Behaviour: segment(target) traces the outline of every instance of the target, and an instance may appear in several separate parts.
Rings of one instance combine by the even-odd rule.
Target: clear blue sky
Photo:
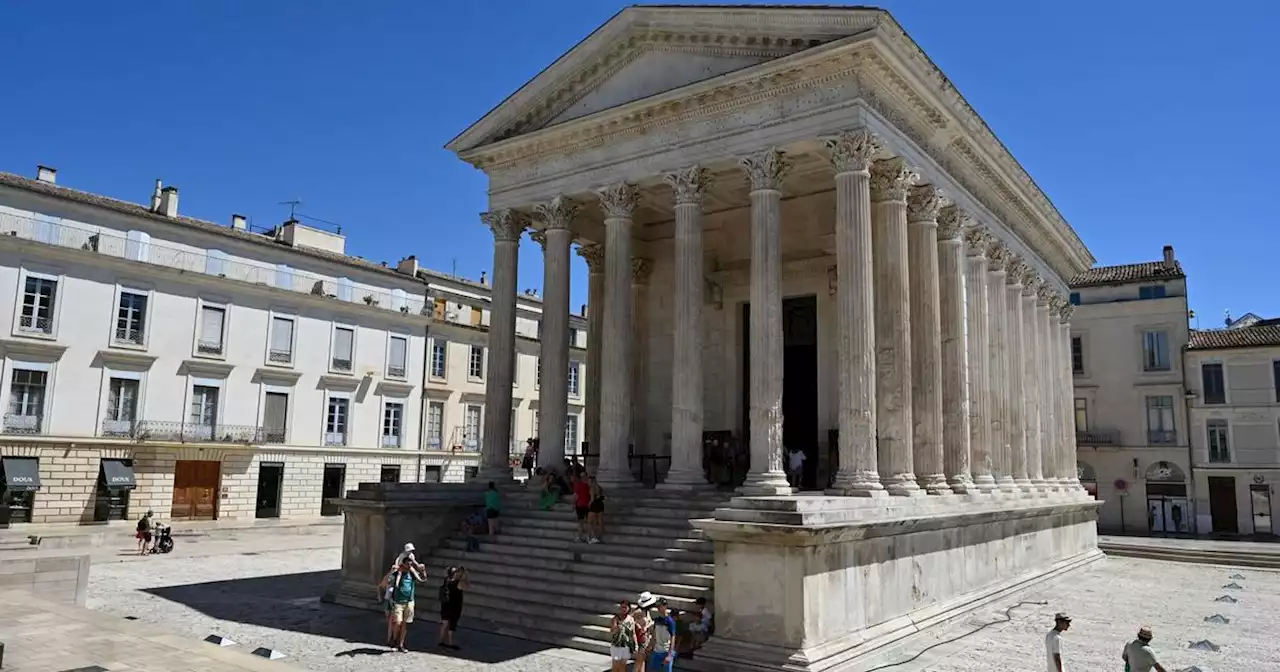
[[[219,2],[7,2],[0,11],[0,63],[4,64],[0,117],[0,170],[32,175],[37,162],[57,167],[63,185],[142,202],[156,177],[180,187],[183,213],[224,223],[236,211],[268,226],[288,216],[280,201],[299,197],[307,213],[345,224],[349,253],[391,262],[414,252],[431,267],[475,277],[491,264],[490,235],[476,217],[486,206],[485,177],[443,149],[444,144],[625,5],[606,0],[383,1],[223,0]],[[1272,127],[1280,114],[1275,68],[1280,64],[1280,3],[1260,0],[1208,4],[1157,0],[1044,2],[918,0],[884,3],[977,109],[1074,226],[1102,265],[1158,259],[1163,244],[1173,244],[1190,277],[1191,303],[1203,327],[1220,325],[1223,310],[1280,316],[1275,267],[1279,138]],[[521,256],[521,288],[541,286],[539,250],[527,242]],[[574,306],[585,301],[584,267],[576,260]]]

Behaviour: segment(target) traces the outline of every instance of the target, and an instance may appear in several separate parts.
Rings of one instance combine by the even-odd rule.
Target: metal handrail
[[[139,441],[163,441],[183,443],[237,443],[248,444],[263,443],[266,433],[263,427],[257,426],[192,423],[164,421],[143,420],[136,423],[135,439]]]
[[[35,415],[7,413],[3,416],[3,434],[36,435],[43,433],[43,416],[39,414]]]
[[[1088,445],[1116,445],[1120,443],[1120,435],[1118,431],[1114,430],[1095,430],[1078,430],[1076,433],[1077,444]]]

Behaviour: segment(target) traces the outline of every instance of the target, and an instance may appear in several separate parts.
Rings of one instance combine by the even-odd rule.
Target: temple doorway
[[[819,459],[818,428],[817,303],[814,295],[783,299],[782,310],[784,339],[783,344],[783,445],[788,453],[792,447],[800,447],[805,453],[804,467],[801,485],[804,490],[818,488]],[[750,441],[750,304],[743,303],[741,330],[743,336],[742,383],[742,435]],[[782,466],[787,467],[788,459],[784,453]]]

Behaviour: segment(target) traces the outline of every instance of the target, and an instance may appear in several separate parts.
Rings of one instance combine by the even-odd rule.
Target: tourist
[[[648,660],[652,653],[654,622],[648,610],[637,608],[632,610],[636,643],[633,666],[633,672],[645,672]],[[639,597],[643,600],[650,593],[645,592]]]
[[[578,523],[578,533],[574,540],[580,542],[596,543],[591,535],[588,518],[591,499],[591,488],[586,479],[580,479],[570,474],[572,491],[574,496],[574,508]]]
[[[1055,624],[1053,629],[1046,635],[1045,642],[1048,672],[1064,672],[1064,667],[1061,646],[1061,634],[1069,629],[1072,619],[1066,614],[1060,612],[1055,615]]]
[[[463,523],[462,529],[466,537],[466,550],[470,552],[479,551],[479,542],[476,535],[487,533],[489,528],[484,509],[473,512]]]
[[[636,651],[635,624],[631,614],[630,603],[626,601],[621,601],[612,619],[610,629],[610,648],[611,672],[626,672],[626,668]]]
[[[1126,664],[1126,669],[1132,672],[1166,672],[1164,667],[1158,662],[1150,644],[1153,634],[1150,628],[1142,627],[1137,634],[1137,638],[1126,645],[1122,654],[1122,658]]]
[[[540,508],[545,511],[551,510],[555,503],[559,500],[560,494],[556,480],[553,473],[540,467],[535,470],[535,474],[541,479],[541,486],[539,502]]]
[[[445,578],[439,590],[440,616],[441,623],[438,643],[440,647],[457,651],[461,648],[454,643],[454,635],[462,614],[464,593],[471,588],[467,572],[464,567],[448,567],[446,573]]]
[[[574,474],[580,477],[587,474],[585,466],[580,462],[576,454],[572,456],[571,467]]]
[[[796,447],[792,447],[789,452],[788,457],[788,475],[791,486],[796,489],[800,489],[803,477],[804,464],[807,457],[803,451]]]
[[[689,630],[693,639],[691,648],[696,649],[701,647],[709,638],[714,631],[713,622],[713,615],[705,597],[699,597],[694,601],[697,611],[695,621],[689,625]]]
[[[532,480],[536,466],[537,452],[537,445],[535,439],[531,438],[527,440],[525,451],[521,461],[521,468],[526,470],[527,480]]]
[[[587,526],[589,536],[588,543],[601,543],[603,534],[603,520],[605,501],[605,494],[603,488],[599,485],[594,477],[588,477],[584,474],[579,477],[579,482],[586,479],[589,484],[589,496]]]
[[[391,587],[392,615],[395,627],[395,640],[392,646],[402,652],[407,651],[405,644],[407,626],[413,622],[414,616],[416,585],[425,580],[418,570],[419,565],[406,556],[397,566],[396,570],[389,578],[388,582]]]
[[[646,668],[649,672],[671,672],[676,655],[674,644],[674,640],[676,633],[676,623],[669,611],[666,598],[656,598],[647,592],[641,595],[641,608],[646,608],[645,603],[656,607],[657,614],[653,618],[654,622],[651,651]]]
[[[398,565],[393,564],[378,584],[378,601],[383,607],[384,619],[386,623],[386,645],[394,648],[397,629],[393,611],[393,592],[395,585],[395,576],[398,569]]]
[[[136,527],[136,537],[138,541],[138,546],[139,554],[145,555],[148,547],[152,540],[152,523],[153,511],[147,510],[139,520]]]
[[[501,503],[501,495],[496,486],[495,482],[489,481],[487,490],[484,495],[485,513],[488,525],[488,534],[491,536],[498,534]]]

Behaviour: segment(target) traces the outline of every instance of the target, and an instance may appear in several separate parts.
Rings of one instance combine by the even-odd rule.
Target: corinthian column
[[[604,247],[597,244],[579,245],[577,252],[586,262],[588,267],[588,313],[586,381],[585,432],[591,456],[586,467],[594,473],[598,465],[600,450],[601,347],[604,312]]]
[[[940,294],[941,384],[943,466],[951,492],[966,493],[975,491],[971,477],[970,452],[969,405],[966,374],[967,364],[965,349],[965,259],[962,233],[968,218],[957,206],[949,205],[940,210],[937,230],[938,286]]]
[[[881,146],[873,134],[865,131],[855,131],[824,140],[835,170],[837,207],[836,216],[837,298],[839,338],[838,469],[830,494],[861,496],[883,496],[885,492],[879,478],[876,449],[875,344],[871,209],[870,204],[870,162]]]
[[[872,207],[875,322],[877,356],[876,395],[879,444],[879,468],[886,490],[892,495],[921,495],[913,472],[911,342],[906,204],[907,192],[918,177],[900,158],[875,161],[871,169],[870,191]]]
[[[632,302],[631,233],[633,213],[638,201],[638,194],[633,186],[624,182],[596,190],[605,216],[606,241],[605,296],[605,312],[601,361],[601,421],[600,462],[596,480],[603,484],[627,487],[634,483],[628,457],[632,402]]]
[[[993,469],[998,487],[1003,492],[1015,492],[1016,488],[1011,467],[1009,425],[1010,399],[1010,369],[1007,351],[1010,346],[1007,325],[1008,300],[1005,285],[1007,274],[1005,267],[1012,259],[1004,244],[993,238],[988,253],[989,264],[988,273],[989,342],[988,356],[990,379],[991,407],[990,426],[992,438]]]
[[[1035,271],[1029,270],[1024,274],[1021,300],[1023,333],[1023,374],[1024,384],[1023,407],[1027,478],[1033,489],[1043,491],[1044,483],[1041,471],[1041,428],[1040,424],[1041,396],[1041,378],[1037,364],[1039,356],[1039,321],[1036,314],[1036,304],[1041,282]]]
[[[709,178],[705,170],[696,165],[665,175],[665,181],[673,188],[675,207],[675,275],[673,305],[673,339],[671,467],[661,487],[688,488],[708,485],[702,469],[703,399],[702,305],[704,280],[703,265],[702,200]]]
[[[523,217],[513,210],[505,209],[481,214],[481,219],[490,228],[494,238],[493,282],[492,286],[490,323],[487,340],[487,370],[485,394],[484,434],[482,438],[481,464],[478,476],[479,480],[509,480],[513,477],[510,462],[512,391],[515,357],[516,295],[518,255],[518,242],[525,225]]]
[[[571,222],[580,207],[565,197],[558,196],[548,201],[534,206],[535,217],[543,223],[544,275],[544,297],[540,343],[542,374],[539,389],[539,442],[538,465],[558,472],[562,467],[565,450],[565,432],[567,419],[569,320]]]
[[[1007,309],[1005,314],[1007,345],[1004,355],[1008,368],[1008,387],[1006,413],[1007,434],[1009,441],[1009,470],[1018,489],[1024,492],[1031,491],[1026,469],[1026,437],[1024,421],[1024,391],[1025,387],[1023,363],[1024,348],[1021,293],[1023,279],[1027,271],[1025,263],[1015,257],[1006,265],[1006,293]]]
[[[632,257],[632,330],[633,334],[632,359],[633,372],[632,385],[632,408],[630,442],[637,454],[648,454],[652,452],[648,442],[647,420],[648,414],[648,331],[650,323],[648,312],[649,294],[649,284],[653,266],[652,260]]]
[[[907,202],[909,295],[912,381],[913,465],[920,487],[930,494],[950,494],[943,465],[942,344],[939,305],[939,273],[937,215],[943,203],[941,192],[933,185],[918,185],[910,189]]]
[[[990,321],[988,295],[988,271],[986,254],[992,242],[990,237],[981,226],[971,226],[964,231],[967,254],[965,290],[967,330],[967,364],[969,401],[968,414],[970,462],[974,485],[980,492],[989,493],[995,489],[992,452],[994,442],[992,428],[994,415],[992,398],[990,366]]]
[[[791,490],[782,467],[783,330],[781,312],[781,242],[780,183],[788,167],[781,151],[772,148],[741,159],[740,163],[750,182],[752,249],[750,291],[750,470],[741,491],[745,494],[762,495],[790,494]]]
[[[1037,304],[1038,338],[1037,382],[1040,388],[1040,410],[1042,473],[1046,489],[1051,492],[1059,489],[1057,458],[1055,449],[1060,431],[1058,426],[1059,412],[1054,388],[1057,378],[1054,366],[1057,327],[1050,318],[1057,305],[1058,296],[1047,283],[1040,288]]]
[[[1071,341],[1070,318],[1074,309],[1069,303],[1061,307],[1059,331],[1059,355],[1058,368],[1060,375],[1058,390],[1064,415],[1063,436],[1059,449],[1059,474],[1068,492],[1081,490],[1078,471],[1076,432],[1074,427],[1073,386],[1070,345]]]

